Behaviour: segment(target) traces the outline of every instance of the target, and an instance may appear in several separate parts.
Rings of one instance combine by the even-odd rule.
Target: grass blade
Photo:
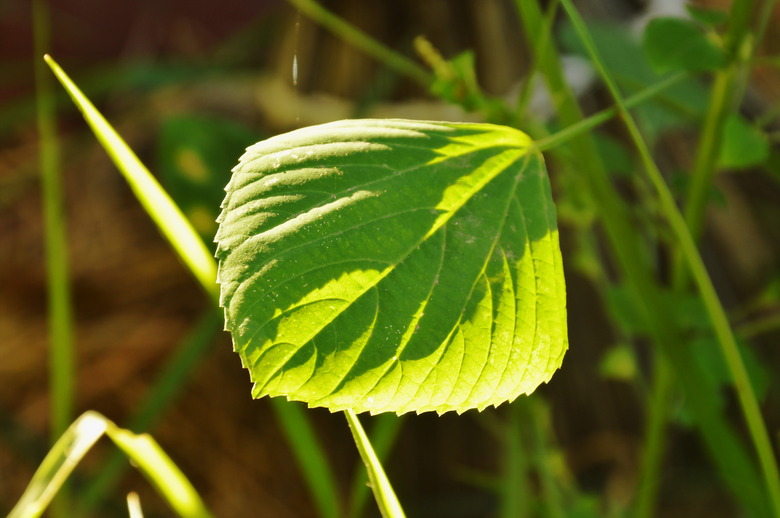
[[[127,427],[138,432],[150,429],[160,414],[181,391],[189,374],[202,358],[212,344],[215,336],[221,328],[222,317],[215,309],[209,308],[192,329],[168,360],[150,390],[148,395],[130,418]],[[84,514],[95,506],[116,484],[127,466],[120,451],[108,458],[91,482],[81,491],[79,503]]]
[[[74,371],[72,325],[65,221],[57,140],[54,98],[51,88],[51,80],[41,60],[35,60],[37,123],[40,139],[39,157],[42,180],[45,233],[46,267],[47,272],[50,372],[51,416],[51,431],[53,440],[61,436],[72,420],[74,392]],[[49,45],[49,16],[46,1],[37,0],[33,3],[34,19],[35,50],[37,55],[43,54]]]
[[[163,497],[180,516],[188,518],[210,518],[211,515],[195,490],[186,478],[150,435],[135,435],[130,431],[119,428],[112,422],[97,412],[90,411],[83,414],[73,423],[53,446],[36,472],[26,490],[10,514],[8,518],[33,518],[41,515],[76,466],[96,442],[105,434],[116,443],[155,486]]]
[[[325,518],[338,518],[343,516],[340,508],[335,478],[324,452],[317,441],[304,409],[297,403],[287,401],[281,398],[270,398],[270,402],[275,413],[285,432],[285,436],[302,471],[303,476],[309,487],[320,515]]]
[[[216,275],[216,265],[211,253],[199,237],[192,226],[173,201],[125,142],[52,58],[46,54],[44,59],[73,100],[116,166],[123,174],[144,208],[199,282],[210,296],[216,300],[217,292],[215,283]]]
[[[46,456],[17,504],[12,510],[8,518],[32,518],[41,516],[55,495],[78,463],[99,438],[105,433],[107,425],[104,418],[95,412],[87,412],[76,420],[55,443]]]
[[[208,518],[212,516],[205,506],[200,497],[188,480],[153,438],[147,434],[135,434],[127,430],[117,427],[109,421],[103,418],[106,422],[106,433],[155,487],[162,496],[180,516],[192,518]]]

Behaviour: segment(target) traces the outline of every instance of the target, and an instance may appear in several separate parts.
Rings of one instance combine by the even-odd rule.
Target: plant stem
[[[51,79],[40,57],[50,50],[50,19],[47,0],[35,0],[33,4],[34,64],[36,88],[37,122],[40,146],[39,155],[42,182],[44,218],[49,337],[49,362],[50,428],[51,440],[55,441],[68,429],[74,413],[75,385],[75,360],[71,300],[69,281],[69,260],[67,250],[67,233],[56,126],[56,113],[55,100],[51,86]],[[65,482],[51,509],[52,517],[67,517],[67,509],[70,505],[69,488]]]
[[[542,152],[557,147],[573,138],[588,132],[611,119],[619,113],[618,107],[614,106],[602,110],[551,135],[536,141],[536,147]],[[665,90],[679,83],[684,79],[688,77],[688,73],[680,73],[669,77],[647,88],[625,100],[625,105],[630,108],[638,105],[658,95]]]
[[[505,518],[527,518],[530,514],[530,507],[529,503],[531,491],[527,482],[528,456],[523,447],[521,422],[528,417],[527,407],[529,403],[525,398],[511,403],[508,409],[508,419],[503,434],[505,441],[505,473],[503,477],[500,517]]]
[[[743,94],[742,88],[736,88],[744,74],[744,67],[750,60],[757,42],[750,43],[750,21],[754,0],[739,0],[733,2],[729,18],[729,27],[724,39],[727,52],[731,61],[729,66],[720,70],[716,73],[707,113],[700,138],[692,174],[691,188],[685,208],[685,220],[695,240],[700,236],[709,190],[716,169],[718,154],[720,150],[722,127],[727,114],[737,106]],[[744,48],[746,44],[751,46],[746,53]],[[678,276],[685,273],[674,272]]]
[[[612,96],[641,158],[647,173],[657,192],[663,210],[703,300],[734,382],[735,389],[764,475],[764,481],[770,497],[775,516],[780,516],[780,476],[772,447],[755,394],[728,320],[690,232],[633,118],[627,108],[617,87],[598,56],[595,46],[583,21],[569,0],[562,0],[562,4]]]
[[[380,511],[383,518],[405,518],[404,513],[380,462],[356,414],[351,410],[345,410],[345,415],[362,460],[366,466],[370,484]]]
[[[370,55],[379,61],[384,63],[389,67],[411,78],[426,88],[431,84],[432,80],[431,74],[411,60],[389,48],[329,11],[313,0],[287,0],[309,17],[339,37]]]
[[[401,429],[404,418],[391,413],[385,413],[373,417],[376,421],[372,427],[370,441],[380,461],[386,459]],[[362,514],[368,496],[369,486],[366,479],[366,475],[359,463],[353,479],[352,488],[350,492],[349,517],[354,518],[359,518]]]
[[[654,368],[652,390],[649,398],[646,419],[644,443],[640,463],[641,468],[634,514],[635,518],[649,518],[655,515],[655,508],[660,482],[660,477],[666,445],[666,423],[668,412],[668,403],[673,393],[674,384],[671,370],[665,358],[658,356],[654,364]]]

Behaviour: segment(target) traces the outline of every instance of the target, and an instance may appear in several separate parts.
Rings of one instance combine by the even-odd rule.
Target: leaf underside
[[[526,134],[503,126],[395,120],[349,120],[301,129],[257,143],[244,153],[228,185],[216,239],[222,304],[234,345],[251,377],[254,397],[283,395],[310,405],[358,412],[463,411],[507,402],[549,380],[567,349],[565,291],[554,206],[543,160]]]

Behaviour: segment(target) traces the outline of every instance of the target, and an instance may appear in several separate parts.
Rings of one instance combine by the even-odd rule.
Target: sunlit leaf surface
[[[350,408],[358,412],[461,411],[495,405],[532,391],[559,367],[567,347],[565,293],[554,207],[543,160],[524,133],[502,126],[392,120],[354,120],[309,127],[263,141],[247,149],[228,184],[217,236],[221,300],[235,347],[251,376],[254,396],[282,396],[335,410]]]

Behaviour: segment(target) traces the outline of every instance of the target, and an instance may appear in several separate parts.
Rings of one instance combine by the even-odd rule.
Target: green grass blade
[[[127,430],[119,428],[104,418],[106,422],[106,433],[155,487],[161,495],[180,516],[188,518],[208,518],[212,516],[205,506],[197,492],[192,486],[188,480],[153,438],[147,434],[135,434]]]
[[[570,0],[562,0],[563,5],[579,36],[591,55],[594,63],[618,107],[622,118],[639,153],[647,173],[658,194],[662,209],[699,291],[720,344],[724,358],[730,370],[743,415],[746,422],[763,472],[765,485],[770,497],[775,516],[780,516],[780,475],[764,420],[744,363],[726,315],[688,227],[673,198],[636,124],[612,78],[600,60],[587,28]]]
[[[113,128],[52,58],[47,55],[45,60],[79,109],[112,160],[125,177],[144,208],[202,286],[212,298],[216,298],[216,265],[211,253],[199,237],[190,223],[148,170]]]
[[[599,216],[621,276],[625,281],[633,305],[646,324],[656,349],[666,355],[676,374],[675,379],[682,388],[698,429],[710,455],[733,494],[745,507],[759,513],[765,501],[758,473],[749,454],[723,414],[713,404],[712,391],[716,389],[710,382],[689,349],[681,346],[680,332],[675,319],[647,262],[641,252],[646,246],[630,223],[630,211],[612,185],[591,136],[585,133],[570,141],[570,150],[577,159],[577,174],[581,174],[591,195],[598,206]],[[559,93],[554,97],[562,126],[567,127],[579,123],[584,118],[575,98],[565,81],[559,57],[554,47],[548,46],[536,58],[550,90]],[[530,42],[537,41],[536,33],[542,25],[542,16],[537,2],[515,0]],[[642,467],[643,476],[647,473],[646,467]],[[664,420],[665,414],[655,413]]]
[[[55,495],[78,463],[87,452],[106,431],[107,423],[101,415],[94,412],[87,412],[77,419],[62,435],[54,444],[36,472],[16,506],[12,510],[8,518],[32,518],[41,516]]]
[[[529,401],[524,399],[513,402],[508,409],[509,414],[505,429],[503,433],[505,439],[504,472],[502,483],[500,518],[526,518],[530,516],[531,510],[530,502],[532,493],[527,475],[529,462],[528,453],[524,447],[522,437],[523,421],[527,413],[526,408]]]
[[[320,515],[325,518],[339,518],[343,516],[339,503],[339,495],[335,478],[324,452],[318,443],[303,408],[299,404],[286,401],[281,398],[271,398],[270,403],[285,432],[285,436],[302,471],[303,476],[311,492]]]
[[[350,410],[346,410],[345,414],[361,457],[366,466],[371,487],[383,518],[405,518],[404,513],[380,462],[356,414]]]
[[[211,515],[195,490],[186,478],[150,435],[135,435],[130,431],[119,428],[112,422],[97,412],[87,411],[73,423],[53,446],[39,467],[21,498],[10,514],[8,518],[32,518],[40,516],[76,466],[97,441],[106,433],[155,486],[162,496],[180,516],[187,518],[210,518]]]
[[[53,440],[61,436],[72,420],[74,392],[73,336],[69,281],[66,229],[57,140],[54,98],[51,88],[51,80],[43,62],[35,59],[35,71],[38,131],[40,136],[40,150],[39,155],[43,194],[48,303],[51,408],[51,431]],[[35,46],[36,55],[43,55],[49,45],[49,18],[46,1],[37,0],[33,3]]]

